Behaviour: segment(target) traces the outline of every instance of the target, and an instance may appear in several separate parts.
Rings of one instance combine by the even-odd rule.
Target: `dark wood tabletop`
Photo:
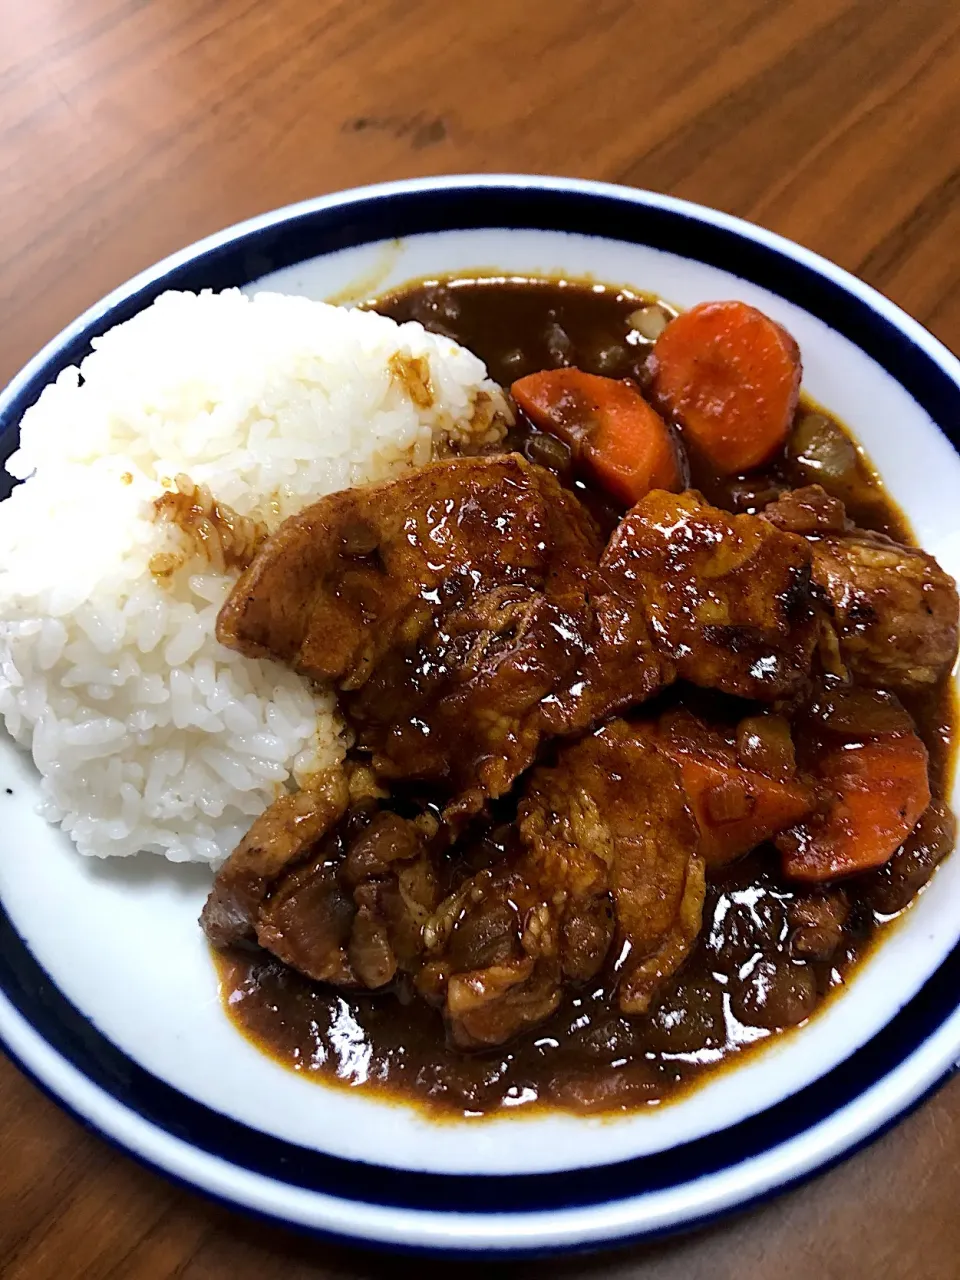
[[[381,179],[469,171],[530,171],[602,178],[684,196],[751,219],[825,254],[891,296],[955,350],[960,350],[960,5],[954,0],[310,0],[0,0],[0,383],[63,325],[112,287],[169,252],[229,223],[304,197]],[[5,1061],[0,1061],[0,1271],[5,1280],[183,1277],[341,1278],[437,1275],[449,1264],[395,1259],[319,1243],[248,1221],[138,1167],[61,1113]],[[465,1280],[490,1274],[666,1280],[897,1278],[954,1280],[960,1273],[960,1081],[955,1081],[872,1147],[799,1190],[696,1234],[643,1248],[523,1266],[457,1265]]]

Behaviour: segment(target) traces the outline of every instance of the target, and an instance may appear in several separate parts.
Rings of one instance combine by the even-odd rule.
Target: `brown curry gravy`
[[[650,1015],[631,1019],[619,1015],[610,984],[598,980],[582,991],[567,991],[556,1014],[520,1039],[485,1054],[464,1055],[445,1046],[440,1014],[404,988],[377,994],[348,992],[313,983],[263,951],[215,954],[224,1006],[239,1031],[278,1062],[320,1083],[364,1089],[386,1099],[418,1105],[437,1118],[543,1108],[601,1112],[658,1104],[675,1098],[721,1067],[741,1059],[813,1015],[843,986],[928,879],[944,849],[953,845],[947,823],[922,823],[886,868],[845,881],[851,908],[842,945],[829,963],[798,960],[789,955],[787,913],[798,889],[781,879],[776,852],[763,847],[713,878],[705,901],[703,929],[694,950]],[[559,280],[481,277],[425,282],[368,304],[399,321],[414,319],[465,344],[485,361],[491,377],[505,385],[529,372],[563,363],[645,384],[649,342],[628,325],[628,316],[657,300],[631,290]],[[855,523],[913,544],[909,526],[841,425],[806,398],[798,409],[793,435],[782,455],[749,476],[722,479],[691,457],[691,484],[720,507],[755,511],[773,496],[776,486],[819,482],[844,500]],[[946,682],[921,697],[905,700],[929,749],[933,803],[941,802],[951,778],[955,711],[951,685]],[[798,443],[811,433],[811,428],[850,464],[838,484],[816,471]],[[520,421],[507,443],[537,462],[550,446],[529,423]],[[463,855],[477,867],[497,856],[497,829],[492,821]],[[605,526],[612,527],[622,512],[575,477],[573,485]],[[677,687],[658,697],[655,707],[703,701],[706,695]]]

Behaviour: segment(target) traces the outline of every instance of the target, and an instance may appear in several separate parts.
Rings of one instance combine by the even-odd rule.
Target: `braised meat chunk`
[[[330,680],[347,693],[363,686],[383,659],[398,647],[409,650],[429,631],[438,613],[458,609],[492,590],[542,591],[553,567],[553,536],[560,530],[572,563],[555,567],[562,591],[596,559],[596,535],[585,512],[559,492],[551,477],[512,455],[490,458],[460,458],[429,464],[395,481],[333,493],[282,524],[241,577],[218,619],[218,639],[250,656],[277,658],[315,680]],[[563,504],[565,520],[551,520],[550,500]]]
[[[443,900],[424,928],[425,962],[415,981],[421,996],[442,1008],[449,1041],[459,1049],[476,1049],[506,1043],[522,1031],[543,1021],[556,1010],[562,995],[555,921],[538,885],[520,859],[510,858],[469,878]]]
[[[560,751],[556,765],[535,770],[528,783],[518,813],[519,848],[507,864],[479,872],[443,902],[426,929],[429,962],[417,980],[422,992],[442,1003],[452,1041],[462,1047],[502,1042],[554,1010],[563,979],[581,982],[594,978],[609,960],[613,963],[620,1007],[625,1013],[644,1013],[664,981],[681,965],[699,933],[704,891],[704,866],[697,852],[698,833],[680,787],[678,767],[661,753],[646,728],[620,720]]]
[[[348,950],[356,914],[355,906],[340,882],[338,873],[342,862],[341,840],[335,835],[323,841],[312,855],[277,878],[257,912],[254,924],[258,944],[309,978],[349,987],[359,985],[349,961]]]
[[[629,679],[605,670],[595,657],[608,618],[599,621],[587,598],[600,553],[599,533],[583,507],[550,473],[511,455],[493,458],[463,458],[432,464],[390,484],[333,495],[284,524],[243,575],[219,617],[218,635],[223,642],[251,655],[279,657],[310,677],[337,682],[343,710],[381,778],[429,781],[446,792],[450,814],[469,814],[509,789],[516,777],[532,762],[544,734],[573,732],[628,701],[641,701],[662,684],[661,665],[647,637],[642,617],[632,624]]]
[[[699,931],[704,879],[696,826],[686,805],[676,765],[661,754],[645,728],[619,720],[561,752],[556,766],[534,772],[520,807],[519,828],[528,866],[533,868],[543,896],[559,914],[561,937],[568,942],[566,954],[561,952],[562,968],[569,973],[597,969],[576,950],[579,939],[596,935],[579,922],[595,917],[594,901],[608,891],[613,901],[616,928],[619,1004],[625,1012],[644,1012],[661,982],[679,966]]]
[[[958,598],[955,584],[931,556],[915,548],[907,547],[880,533],[857,529],[847,517],[842,503],[815,485],[787,492],[764,509],[763,517],[780,528],[807,536],[811,541],[813,579],[827,608],[822,624],[834,634],[828,645],[837,660],[826,663],[832,672],[869,684],[907,690],[933,685],[949,668],[956,657],[958,633]]]
[[[905,547],[880,534],[856,531],[841,537],[827,536],[812,543],[814,580],[822,587],[829,601],[843,659],[851,675],[864,683],[907,690],[932,684],[951,667],[958,650],[958,599],[955,583],[928,554],[918,549]]]
[[[256,819],[240,843],[220,869],[201,916],[201,923],[211,942],[219,947],[252,942],[255,937],[258,912],[273,883],[290,867],[306,857],[310,851],[343,817],[350,803],[349,775],[339,768],[316,776],[311,787],[281,797]]]
[[[576,728],[577,693],[594,644],[595,624],[586,591],[600,553],[598,534],[583,507],[546,472],[513,457],[482,461],[497,480],[478,503],[461,462],[445,468],[446,498],[467,543],[437,576],[432,507],[424,507],[420,527],[406,536],[423,544],[431,585],[420,593],[431,600],[422,625],[404,628],[361,688],[344,698],[344,707],[357,732],[357,746],[371,753],[375,769],[386,780],[414,779],[435,785],[447,795],[447,816],[467,815],[509,790],[515,779],[533,760],[544,734]],[[641,678],[651,692],[659,683],[659,669],[653,655]]]
[[[598,537],[587,514],[550,476],[515,456],[456,459],[427,466],[394,483],[332,495],[283,525],[240,581],[220,616],[219,638],[244,652],[276,656],[313,678],[334,680],[343,692],[341,705],[384,778],[413,777],[442,785],[470,811],[486,796],[502,794],[532,758],[541,737],[538,702],[566,679],[577,660],[567,637],[577,634],[585,598],[584,580],[599,555]]]
[[[401,970],[412,971],[420,960],[423,924],[437,905],[439,894],[429,846],[437,831],[436,821],[425,814],[411,821],[381,807],[370,796],[347,809],[348,788],[337,795],[344,805],[335,819],[333,806],[321,811],[326,818],[303,816],[296,828],[298,842],[291,840],[289,816],[298,807],[306,815],[306,792],[280,799],[260,817],[257,840],[244,840],[220,871],[200,921],[212,943],[220,948],[253,941],[308,977],[346,987],[382,988]]]
[[[680,677],[700,686],[763,701],[771,701],[794,695],[802,689],[809,674],[818,633],[810,577],[811,551],[804,539],[780,531],[757,516],[727,514],[691,492],[676,495],[654,490],[627,514],[611,540],[600,567],[609,598],[645,613],[657,649]]]
[[[829,496],[818,485],[787,492],[763,510],[764,517],[779,528],[811,537],[812,577],[828,603],[829,615],[838,637],[840,655],[849,676],[864,683],[907,690],[933,684],[951,667],[958,650],[958,597],[955,583],[926,552],[899,544],[883,534],[854,528],[839,500]]]
[[[842,501],[829,495],[818,485],[810,485],[798,489],[784,491],[777,500],[767,504],[762,513],[764,518],[782,530],[806,536],[845,533],[852,528]]]

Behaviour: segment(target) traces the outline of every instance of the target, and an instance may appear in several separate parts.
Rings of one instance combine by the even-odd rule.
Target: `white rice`
[[[252,300],[233,290],[218,294],[166,294],[144,312],[100,338],[80,369],[67,369],[22,418],[20,447],[6,467],[25,482],[0,507],[0,710],[15,741],[31,751],[42,780],[42,813],[69,833],[82,853],[103,856],[157,850],[173,860],[219,861],[278,792],[342,758],[346,745],[332,697],[274,663],[246,659],[219,646],[214,635],[215,617],[235,578],[196,555],[162,583],[149,572],[152,556],[173,546],[177,533],[154,519],[153,502],[182,472],[240,513],[276,527],[282,519],[327,492],[387,478],[428,459],[453,439],[498,438],[510,411],[476,356],[421,327],[294,297],[260,293]],[[433,404],[416,404],[389,364],[396,357],[428,359]]]

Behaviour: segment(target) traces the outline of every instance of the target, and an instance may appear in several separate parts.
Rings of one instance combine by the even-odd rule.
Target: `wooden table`
[[[85,306],[154,259],[226,224],[306,196],[369,181],[439,172],[513,170],[582,175],[644,186],[688,197],[755,220],[833,258],[889,294],[957,351],[960,345],[960,6],[953,0],[661,0],[250,0],[0,0],[0,382]],[[0,1272],[6,1280],[116,1277],[364,1277],[433,1274],[439,1267],[329,1247],[257,1225],[167,1184],[81,1130],[4,1062],[0,1064]],[[520,1268],[496,1267],[496,1274],[689,1280],[902,1277],[951,1280],[960,1274],[960,1084],[957,1080],[891,1134],[828,1175],[751,1213],[690,1237],[639,1250]],[[457,1267],[461,1275],[489,1276],[491,1267]]]

